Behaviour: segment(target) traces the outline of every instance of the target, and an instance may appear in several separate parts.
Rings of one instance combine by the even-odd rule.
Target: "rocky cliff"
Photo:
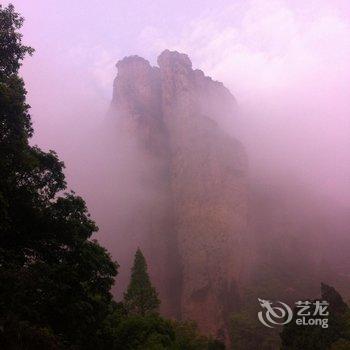
[[[249,255],[247,243],[247,163],[244,150],[240,143],[225,133],[219,126],[220,119],[234,117],[236,104],[232,95],[222,84],[206,77],[202,71],[193,69],[191,62],[186,55],[166,50],[158,58],[158,67],[153,67],[144,59],[136,56],[128,57],[117,63],[118,74],[115,80],[111,116],[116,119],[118,138],[137,150],[137,163],[134,168],[140,181],[147,189],[147,195],[143,201],[133,206],[134,213],[123,229],[140,230],[142,237],[137,244],[142,246],[150,264],[151,276],[159,290],[163,305],[163,312],[169,316],[195,320],[202,331],[227,340],[227,325],[229,313],[236,308],[245,273],[245,258]]]

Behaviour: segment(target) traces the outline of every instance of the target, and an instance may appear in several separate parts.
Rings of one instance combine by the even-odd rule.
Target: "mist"
[[[189,53],[195,63],[209,75],[224,83],[235,96],[238,102],[240,113],[239,119],[226,122],[225,126],[232,130],[248,149],[252,174],[271,176],[277,174],[298,177],[300,181],[344,204],[348,205],[350,185],[349,180],[349,133],[350,129],[348,100],[350,43],[350,21],[340,3],[316,1],[303,4],[296,2],[291,3],[280,1],[252,1],[238,4],[221,10],[209,11],[191,24],[181,40],[176,40],[175,48]]]
[[[350,69],[350,9],[347,1],[270,1],[239,1],[232,5],[230,1],[221,1],[214,7],[211,1],[201,2],[200,8],[195,1],[186,2],[186,15],[183,11],[184,3],[178,2],[169,6],[159,1],[122,4],[107,0],[100,6],[97,1],[73,3],[66,1],[37,1],[34,7],[26,1],[12,1],[25,18],[24,41],[36,49],[34,56],[25,60],[21,72],[26,83],[35,132],[32,142],[45,149],[54,149],[65,163],[68,185],[86,200],[88,207],[100,230],[96,237],[108,248],[121,265],[129,267],[131,259],[130,252],[135,249],[142,238],[136,233],[117,232],[116,225],[134,212],[136,204],[153,196],[152,192],[140,184],[138,176],[140,159],[132,144],[125,148],[115,143],[114,130],[108,116],[117,61],[130,54],[139,54],[155,65],[157,55],[164,49],[176,50],[190,55],[194,66],[228,87],[237,100],[238,114],[229,119],[217,120],[222,127],[242,142],[248,154],[251,183],[268,188],[293,188],[297,184],[306,197],[311,193],[316,202],[322,202],[327,210],[337,216],[338,211],[347,213],[350,208],[350,107],[349,103]],[[120,277],[126,279],[127,269],[123,267]],[[338,231],[342,236],[347,233],[343,226]],[[143,173],[148,171],[149,164],[144,164]],[[124,203],[123,209],[116,210],[120,202]],[[127,16],[135,10],[134,16]]]

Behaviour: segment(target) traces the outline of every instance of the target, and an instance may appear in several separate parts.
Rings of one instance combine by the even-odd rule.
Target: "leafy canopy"
[[[22,44],[22,36],[19,31],[23,23],[23,18],[15,11],[13,6],[4,7],[0,5],[0,220],[0,348],[9,349],[27,349],[29,345],[34,349],[53,349],[68,345],[77,348],[88,349],[99,340],[100,325],[111,308],[111,298],[110,289],[117,272],[117,264],[112,261],[107,251],[89,238],[98,228],[90,218],[84,200],[73,193],[61,194],[67,189],[63,172],[64,166],[54,151],[46,152],[28,143],[33,132],[24,83],[18,74],[24,55],[33,53],[33,49]]]
[[[33,53],[33,49],[22,44],[22,36],[19,31],[24,19],[15,11],[13,6],[4,7],[0,5],[0,304],[0,349],[13,350],[69,350],[170,349],[177,350],[224,349],[223,345],[200,335],[194,324],[173,322],[160,317],[157,313],[160,302],[148,275],[145,258],[139,248],[136,254],[130,282],[123,304],[114,302],[110,290],[117,272],[118,265],[112,261],[107,251],[91,238],[97,227],[90,217],[84,200],[73,192],[64,193],[67,187],[63,172],[64,164],[54,151],[45,152],[28,142],[33,132],[24,83],[18,74],[24,55]]]

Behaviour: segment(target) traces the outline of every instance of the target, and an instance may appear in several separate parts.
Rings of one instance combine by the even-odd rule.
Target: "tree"
[[[350,342],[350,311],[347,305],[343,300],[340,294],[332,287],[325,284],[321,283],[321,300],[326,300],[329,304],[328,328],[322,328],[319,326],[300,326],[296,325],[295,320],[284,326],[281,336],[283,350],[297,350],[302,349],[309,350],[346,349]],[[311,315],[315,312],[314,307],[311,311]]]
[[[280,349],[279,343],[278,330],[275,331],[271,329],[266,330],[259,322],[256,317],[257,313],[254,308],[255,313],[252,313],[250,309],[245,309],[231,316],[231,321],[230,334],[233,348],[249,350],[259,349],[263,350]]]
[[[130,314],[134,314],[144,316],[147,314],[157,312],[160,302],[158,298],[157,293],[155,289],[152,285],[148,274],[146,261],[140,249],[138,248],[135,255],[134,262],[132,269],[131,279],[126,294],[125,292],[124,299],[125,307]]]
[[[200,334],[194,322],[180,322],[166,319],[160,316],[157,311],[160,303],[155,289],[152,285],[147,270],[147,263],[139,247],[135,253],[130,282],[124,297],[124,305],[126,313],[125,317],[121,318],[114,330],[115,340],[113,349],[154,350],[221,350],[225,349],[224,344],[214,339],[206,337]]]
[[[179,322],[165,319],[157,314],[149,314],[145,316],[131,315],[122,319],[115,329],[115,343],[108,349],[143,350],[224,350],[226,346],[218,341],[204,336],[199,333],[195,322]]]
[[[218,340],[214,339],[210,337],[206,337],[199,333],[196,322],[190,321],[180,322],[176,321],[172,321],[172,325],[174,329],[175,335],[175,339],[173,347],[170,349],[187,350],[201,350],[205,349],[210,350],[225,350],[225,345]]]
[[[0,6],[0,221],[0,349],[53,349],[72,348],[79,349],[102,348],[100,335],[102,322],[110,312],[112,298],[110,290],[117,272],[117,264],[112,261],[107,251],[96,242],[90,239],[92,234],[97,231],[97,227],[90,217],[83,199],[72,192],[61,195],[67,189],[63,172],[64,166],[54,151],[44,152],[39,148],[28,144],[33,132],[24,83],[18,74],[24,55],[33,53],[33,49],[22,44],[22,36],[18,31],[23,23],[23,18],[15,11],[13,6],[4,7]]]
[[[116,328],[115,349],[136,350],[153,350],[171,349],[171,345],[174,343],[175,335],[171,322],[163,318],[156,314],[150,314],[143,316],[133,314],[123,319]]]
[[[32,54],[35,50],[28,46],[22,45],[21,38],[22,40],[22,34],[16,30],[22,27],[24,19],[14,10],[14,6],[10,4],[9,6],[4,8],[0,4],[0,41],[2,45],[0,47],[0,74],[8,76],[12,74],[16,74],[21,65],[21,62],[26,54]]]

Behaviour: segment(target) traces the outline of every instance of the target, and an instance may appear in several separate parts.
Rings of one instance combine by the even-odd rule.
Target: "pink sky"
[[[349,97],[350,75],[350,4],[348,0],[340,1],[203,1],[119,1],[17,0],[12,2],[27,20],[23,29],[25,42],[36,49],[35,55],[25,61],[22,72],[26,82],[36,133],[33,141],[46,149],[54,148],[67,163],[67,173],[70,185],[84,194],[87,184],[82,185],[80,177],[87,155],[82,151],[95,127],[102,122],[110,101],[116,61],[126,55],[139,54],[155,63],[157,54],[166,48],[179,50],[189,54],[195,66],[228,86],[236,97],[241,109],[240,117],[229,125],[247,147],[251,161],[252,171],[294,173],[304,181],[337,200],[347,204],[350,194],[350,112]],[[86,193],[88,204],[92,199]]]

